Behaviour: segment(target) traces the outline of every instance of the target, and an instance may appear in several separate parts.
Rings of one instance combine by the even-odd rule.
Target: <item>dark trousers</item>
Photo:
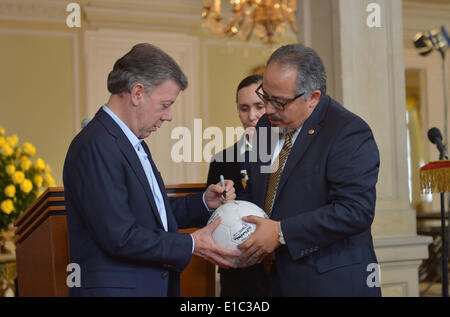
[[[267,277],[264,270],[264,267],[261,263],[247,268],[231,269],[219,269],[220,276],[221,296],[224,297],[254,297],[267,296],[268,284]]]

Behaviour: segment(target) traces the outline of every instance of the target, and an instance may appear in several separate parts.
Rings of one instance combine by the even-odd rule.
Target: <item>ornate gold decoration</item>
[[[228,23],[224,23],[221,13],[221,0],[204,0],[204,5],[202,13],[203,25],[215,34],[230,37],[238,36],[248,41],[254,33],[256,35],[267,44],[275,44],[274,36],[283,34],[285,30],[285,26],[287,23],[294,33],[297,33],[296,20],[296,0],[230,0],[233,9]]]
[[[425,193],[437,193],[450,192],[450,160],[445,160],[441,161],[437,161],[431,162],[427,164],[420,169],[421,187]]]

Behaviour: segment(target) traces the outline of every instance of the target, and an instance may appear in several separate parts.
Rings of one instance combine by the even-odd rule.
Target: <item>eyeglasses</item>
[[[286,105],[292,102],[306,93],[304,92],[285,102],[281,102],[272,98],[268,97],[264,92],[265,91],[261,92],[259,91],[262,90],[262,84],[260,84],[258,88],[254,91],[260,99],[266,104],[269,102],[275,109],[283,111],[285,110]]]

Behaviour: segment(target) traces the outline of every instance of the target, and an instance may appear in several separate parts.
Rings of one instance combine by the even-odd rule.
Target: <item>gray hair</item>
[[[298,94],[305,92],[303,99],[305,101],[309,98],[314,90],[320,90],[323,97],[326,93],[326,85],[327,75],[322,60],[315,50],[312,49],[301,44],[289,44],[279,48],[272,54],[267,63],[267,67],[271,63],[275,62],[282,67],[293,67],[297,69],[296,92],[294,93]]]
[[[142,43],[136,45],[126,54],[115,62],[113,69],[108,75],[107,84],[108,91],[113,94],[119,94],[125,91],[131,92],[133,86],[140,82],[144,87],[148,94],[152,89],[167,80],[172,79],[178,84],[181,90],[186,89],[188,84],[186,77],[176,62],[166,53],[157,47],[147,43]]]

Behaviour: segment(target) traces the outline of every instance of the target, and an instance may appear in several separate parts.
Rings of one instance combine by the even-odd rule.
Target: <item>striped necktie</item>
[[[286,161],[293,146],[292,141],[292,137],[296,131],[291,131],[285,135],[285,141],[283,146],[279,154],[278,159],[279,160],[278,165],[278,169],[274,172],[270,174],[266,194],[264,205],[264,210],[270,218],[274,200],[277,190],[281,174]]]

